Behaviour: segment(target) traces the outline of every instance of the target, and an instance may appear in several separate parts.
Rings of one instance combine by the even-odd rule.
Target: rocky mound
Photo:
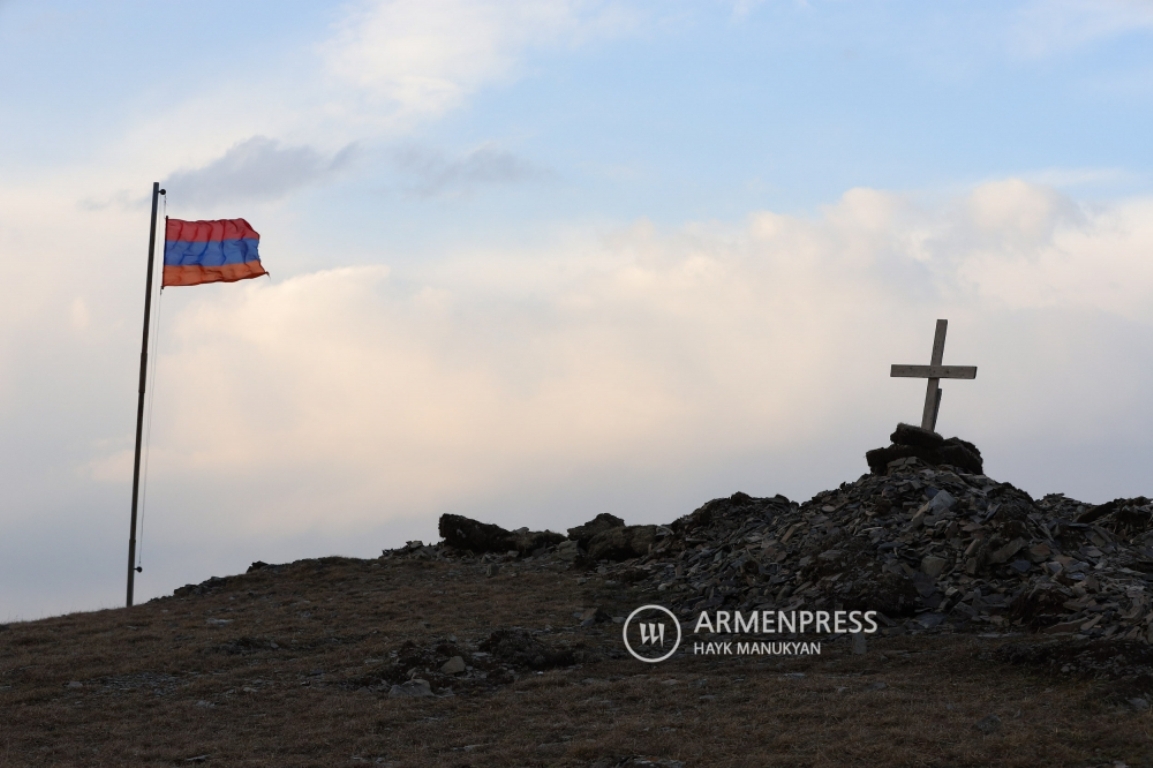
[[[675,523],[649,554],[629,566],[641,569],[664,599],[686,613],[715,608],[795,610],[823,607],[881,611],[889,626],[920,631],[934,629],[987,630],[1012,626],[1038,631],[1153,642],[1153,616],[1149,596],[1153,575],[1153,506],[1147,498],[1120,499],[1094,507],[1056,494],[1037,500],[1009,484],[947,466],[930,467],[915,457],[906,457],[886,468],[886,474],[870,474],[799,505],[782,497],[759,499],[742,494],[712,501]]]
[[[496,533],[484,526],[470,542],[446,535],[445,544],[468,551],[527,551],[525,546],[508,546],[505,534],[534,542],[536,557],[561,557],[652,591],[656,600],[687,615],[704,610],[876,610],[888,632],[965,630],[986,631],[1015,627],[1041,632],[1153,642],[1153,503],[1144,497],[1090,505],[1055,494],[1036,501],[1024,491],[981,474],[980,452],[970,443],[901,424],[892,435],[893,446],[867,453],[872,473],[799,504],[781,496],[757,498],[742,493],[709,502],[668,526],[630,526],[605,513],[568,534]],[[500,544],[487,550],[479,543],[487,539]],[[470,530],[454,521],[453,532]]]
[[[899,467],[904,460],[915,458],[930,466],[950,466],[974,474],[982,474],[983,462],[980,452],[975,445],[956,437],[946,439],[932,431],[903,423],[898,425],[890,438],[892,445],[867,452],[866,459],[873,474],[884,474],[892,467]]]

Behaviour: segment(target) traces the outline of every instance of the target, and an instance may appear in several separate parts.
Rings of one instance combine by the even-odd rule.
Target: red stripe
[[[177,266],[166,265],[164,269],[162,287],[175,286],[188,286],[216,282],[232,282],[262,276],[267,274],[258,260],[243,263],[209,267],[197,265]]]
[[[259,235],[245,219],[188,221],[175,219],[168,219],[165,240],[170,241],[201,242],[251,238],[259,239]]]

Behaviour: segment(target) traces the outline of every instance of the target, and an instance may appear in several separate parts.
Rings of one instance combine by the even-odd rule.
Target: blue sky
[[[0,263],[9,277],[0,288],[0,620],[118,604],[122,588],[149,188],[155,179],[168,187],[167,214],[181,219],[246,217],[259,230],[270,280],[165,291],[161,304],[141,598],[263,561],[341,553],[368,557],[411,538],[434,539],[437,515],[457,511],[511,526],[566,528],[606,510],[636,522],[670,520],[733,490],[804,497],[864,471],[863,451],[881,444],[896,420],[917,420],[922,384],[888,379],[888,364],[925,362],[936,317],[951,319],[946,361],[980,366],[978,380],[947,384],[940,429],[974,440],[987,453],[989,474],[1039,494],[1058,490],[1092,501],[1149,492],[1153,292],[1150,114],[1153,103],[1153,3],[1122,0],[976,3],[495,0],[368,0],[351,3],[33,2],[0,1]]]

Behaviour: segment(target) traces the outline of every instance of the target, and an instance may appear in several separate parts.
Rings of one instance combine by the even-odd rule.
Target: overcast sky
[[[734,491],[802,499],[865,473],[864,451],[884,444],[897,421],[919,421],[924,381],[888,378],[890,363],[928,363],[935,318],[950,319],[945,363],[979,366],[977,380],[945,382],[939,430],[977,443],[989,474],[1039,496],[1054,491],[1092,502],[1153,492],[1153,2],[1134,0],[932,3],[891,0],[428,0],[191,2],[0,0],[0,622],[122,604],[151,182],[163,182],[172,218],[246,218],[259,232],[268,279],[166,290],[161,296],[138,602],[248,565],[335,554],[370,557],[413,538],[435,541],[437,516],[451,511],[515,527],[564,529],[607,511],[633,522],[667,522]]]

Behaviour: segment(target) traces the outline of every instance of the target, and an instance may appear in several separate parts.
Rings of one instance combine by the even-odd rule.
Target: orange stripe
[[[214,266],[186,265],[180,266],[164,265],[163,282],[162,287],[175,286],[188,286],[216,282],[232,282],[262,276],[267,274],[258,260],[243,263]]]

